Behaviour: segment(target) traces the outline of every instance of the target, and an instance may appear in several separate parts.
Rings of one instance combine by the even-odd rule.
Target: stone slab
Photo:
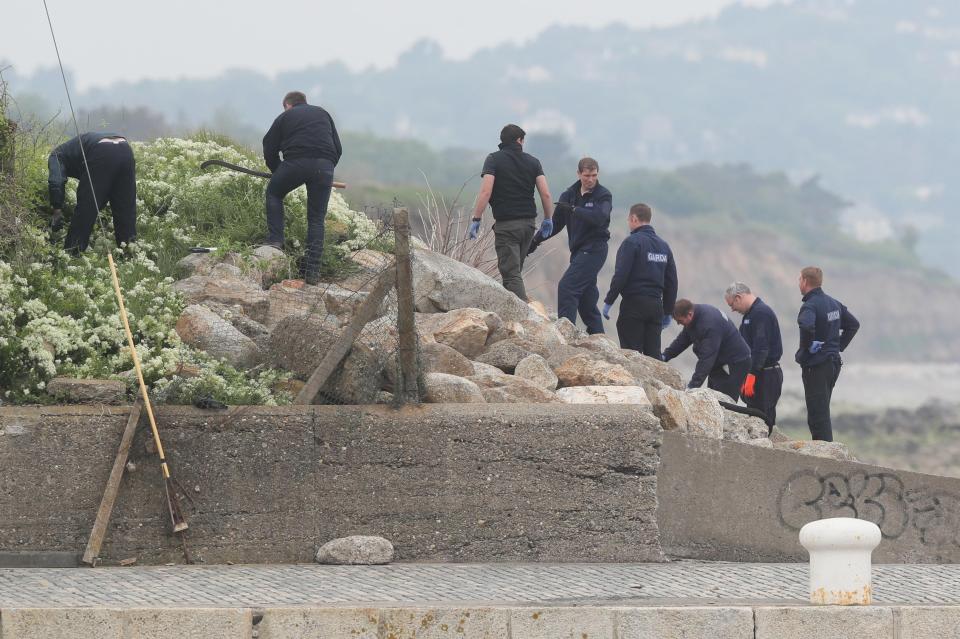
[[[0,611],[0,639],[76,639],[80,637],[87,637],[101,639],[124,639],[124,614],[121,610],[105,608],[5,608]]]
[[[617,639],[754,639],[754,619],[753,610],[749,607],[648,607],[644,608],[628,608],[617,610]]]
[[[464,608],[397,608],[380,610],[380,637],[392,637],[396,639],[444,639],[451,637],[466,639],[510,639],[510,614],[508,610],[500,609]],[[524,636],[515,634],[515,637]]]
[[[252,613],[250,609],[234,608],[163,608],[157,609],[125,610],[123,614],[124,622],[124,639],[210,639],[214,638],[235,639],[252,639]]]
[[[512,609],[510,617],[511,637],[529,639],[615,639],[615,614],[612,609],[599,607],[570,608],[558,607],[554,608],[528,608]]]
[[[380,613],[377,608],[298,608],[270,608],[262,611],[263,618],[257,625],[258,639],[327,639],[337,637],[349,637],[353,639],[378,639],[378,632]]]
[[[960,607],[930,607],[919,606],[899,608],[895,612],[895,620],[899,626],[899,632],[898,639],[954,639],[960,636]]]
[[[808,639],[815,637],[838,639],[893,638],[893,609],[884,607],[821,606],[811,607],[761,607],[755,609],[755,639]]]

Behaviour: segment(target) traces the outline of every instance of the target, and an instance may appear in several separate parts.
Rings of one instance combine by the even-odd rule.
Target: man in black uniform
[[[544,218],[539,233],[544,240],[553,232],[553,203],[540,161],[522,150],[526,132],[517,125],[509,124],[501,130],[499,150],[488,155],[482,169],[482,181],[469,230],[469,239],[477,239],[482,216],[488,204],[493,208],[495,247],[503,286],[524,301],[528,301],[521,273],[534,234],[537,211],[533,197],[534,187],[538,191],[544,211]]]
[[[57,228],[61,225],[66,183],[68,178],[78,178],[77,201],[65,241],[65,249],[74,254],[86,250],[99,212],[109,203],[111,207],[116,245],[132,242],[136,237],[136,184],[134,155],[126,139],[118,135],[107,133],[84,133],[56,147],[48,158],[48,183],[50,200],[53,210],[52,227]]]
[[[342,155],[342,146],[334,123],[329,113],[320,107],[307,104],[305,94],[293,90],[285,96],[282,103],[284,111],[275,120],[263,139],[264,161],[273,174],[266,190],[266,211],[268,235],[265,243],[282,250],[284,242],[284,197],[299,186],[306,185],[307,195],[307,230],[304,275],[305,282],[313,285],[318,284],[324,237],[324,222],[333,183],[334,168]]]
[[[798,282],[803,301],[798,317],[800,343],[795,359],[802,368],[802,377],[808,414],[808,425],[813,440],[833,441],[830,407],[833,389],[840,373],[841,363],[840,353],[846,349],[859,329],[860,324],[844,305],[823,292],[822,288],[823,274],[820,268],[811,266],[803,269]]]
[[[736,401],[751,364],[750,349],[729,318],[717,308],[704,304],[694,304],[688,300],[682,299],[676,302],[673,311],[673,317],[684,329],[664,352],[663,361],[669,361],[682,353],[690,344],[699,360],[687,388],[699,388],[706,378],[709,388],[726,394]]]
[[[606,260],[608,249],[610,215],[612,208],[612,193],[598,182],[599,165],[595,159],[587,157],[579,161],[577,170],[578,180],[561,195],[555,207],[553,219],[553,237],[566,227],[570,252],[570,265],[558,283],[558,316],[566,318],[575,324],[578,312],[589,334],[604,333],[603,322],[597,306],[599,299],[597,277]],[[534,235],[528,254],[533,252],[546,239],[539,232]]]
[[[609,320],[609,311],[619,295],[623,297],[617,322],[617,329],[621,347],[636,350],[648,356],[660,359],[661,352],[661,332],[669,323],[669,318],[674,308],[678,287],[678,280],[675,262],[669,245],[657,235],[651,225],[652,211],[648,205],[640,203],[632,206],[628,215],[630,234],[622,243],[617,253],[615,272],[604,301],[603,314]]]
[[[725,290],[725,301],[731,309],[743,315],[739,330],[741,335],[751,350],[751,367],[741,390],[741,396],[747,406],[763,412],[770,432],[775,424],[776,416],[776,406],[782,392],[783,376],[779,363],[783,351],[781,333],[776,315],[771,308],[752,292],[748,286],[741,282],[734,282]]]

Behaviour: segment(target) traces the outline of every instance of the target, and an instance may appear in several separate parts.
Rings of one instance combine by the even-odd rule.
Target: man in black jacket
[[[110,133],[83,133],[56,147],[48,158],[48,182],[50,202],[53,209],[52,227],[58,228],[61,224],[67,178],[78,178],[77,201],[65,241],[65,249],[74,254],[86,250],[99,212],[109,203],[111,207],[115,239],[118,246],[136,239],[136,189],[135,162],[132,150],[124,137]]]
[[[524,301],[528,301],[522,276],[522,268],[534,234],[537,211],[533,196],[534,188],[539,193],[544,213],[540,234],[545,239],[551,235],[553,228],[553,203],[540,161],[522,150],[526,132],[517,125],[509,124],[501,130],[499,150],[487,156],[482,169],[482,181],[468,233],[469,239],[477,239],[482,216],[488,204],[493,208],[495,247],[503,286]]]
[[[736,401],[751,364],[751,354],[748,346],[729,318],[717,308],[704,304],[694,304],[688,300],[682,299],[676,302],[673,311],[673,318],[685,328],[664,352],[662,361],[668,361],[678,356],[692,344],[698,360],[694,373],[687,388],[699,388],[706,379],[709,388],[726,394]]]
[[[678,288],[676,265],[669,245],[657,235],[651,225],[652,211],[648,205],[640,203],[632,206],[628,215],[628,224],[631,232],[618,249],[615,272],[604,302],[603,315],[609,319],[609,311],[619,295],[622,299],[617,327],[621,347],[633,349],[651,357],[661,358],[661,331],[669,322],[669,314],[673,311]]]
[[[342,155],[342,146],[334,123],[329,113],[320,107],[307,104],[305,94],[293,90],[283,98],[284,112],[277,117],[263,139],[263,151],[266,164],[273,174],[268,185],[266,195],[267,238],[265,243],[282,250],[284,243],[284,197],[299,186],[306,185],[307,195],[307,231],[304,270],[305,281],[309,284],[318,284],[324,237],[324,222],[333,183],[334,168]]]
[[[744,315],[738,330],[751,350],[751,367],[741,390],[741,396],[747,406],[764,412],[766,424],[771,432],[776,420],[776,407],[782,391],[783,375],[779,362],[783,353],[781,333],[776,315],[772,309],[753,293],[747,285],[741,282],[734,282],[725,290],[725,300],[730,309]]]
[[[608,249],[610,215],[612,208],[612,193],[598,182],[599,165],[593,158],[585,157],[579,161],[577,170],[578,180],[561,195],[554,209],[552,237],[557,235],[563,228],[567,229],[570,258],[570,265],[558,283],[558,316],[566,318],[575,324],[578,312],[589,334],[604,333],[602,318],[597,306],[600,295],[597,285],[597,277],[606,260]],[[528,254],[533,252],[546,238],[539,232],[534,235]]]
[[[798,317],[800,340],[795,359],[802,368],[802,377],[808,414],[808,425],[813,440],[833,441],[830,405],[833,389],[840,373],[842,363],[840,355],[850,343],[860,327],[859,322],[843,304],[823,292],[822,288],[823,274],[820,268],[811,266],[802,269],[798,283],[803,301]]]

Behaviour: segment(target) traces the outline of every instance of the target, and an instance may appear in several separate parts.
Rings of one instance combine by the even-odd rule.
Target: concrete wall
[[[927,475],[860,464],[813,457],[732,442],[691,438],[668,432],[664,434],[658,482],[658,520],[663,548],[669,556],[732,561],[806,561],[807,555],[798,542],[798,530],[807,522],[826,517],[858,517],[872,521],[880,527],[884,538],[873,556],[877,563],[960,563],[960,479]]]
[[[196,503],[187,509],[189,546],[195,559],[206,562],[310,562],[320,542],[350,534],[380,534],[394,542],[398,560],[662,561],[656,522],[656,474],[661,431],[658,421],[645,409],[619,406],[507,405],[433,405],[398,410],[387,407],[237,407],[221,413],[177,406],[158,409],[157,419],[173,473]],[[120,407],[0,408],[0,552],[83,551],[122,432],[128,410]],[[125,474],[101,556],[107,564],[134,557],[142,564],[183,561],[178,543],[170,535],[157,458],[146,451],[149,429],[143,421],[129,457],[137,469]]]

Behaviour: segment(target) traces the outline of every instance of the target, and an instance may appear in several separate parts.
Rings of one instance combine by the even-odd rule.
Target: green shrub
[[[34,152],[19,155],[17,174],[0,189],[0,210],[15,213],[15,226],[0,239],[0,398],[9,403],[51,402],[44,389],[54,375],[123,379],[134,391],[136,383],[105,254],[112,250],[144,377],[158,401],[188,403],[205,396],[227,403],[273,404],[291,401],[281,384],[289,374],[271,369],[242,372],[182,343],[174,329],[185,302],[172,288],[177,263],[193,244],[247,252],[265,236],[264,201],[266,180],[220,169],[201,173],[199,163],[213,157],[256,169],[261,163],[251,152],[205,134],[193,139],[160,139],[151,143],[134,145],[138,179],[138,241],[120,249],[114,245],[109,214],[100,216],[106,232],[95,227],[89,251],[72,258],[48,237],[43,199],[46,189],[46,158],[51,145],[34,143],[20,145]],[[328,238],[323,267],[329,273],[345,269],[349,253],[372,243],[377,246],[379,228],[363,214],[351,211],[339,194],[332,194],[326,225]],[[306,229],[306,196],[303,187],[287,197],[287,231],[295,260]],[[76,180],[69,181],[66,209],[75,202]],[[191,374],[179,374],[188,366]]]

